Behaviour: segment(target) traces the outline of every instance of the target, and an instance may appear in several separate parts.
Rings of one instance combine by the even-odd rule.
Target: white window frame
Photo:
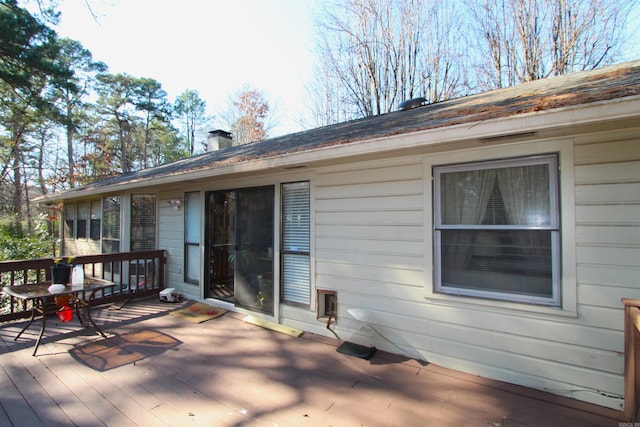
[[[433,235],[434,265],[434,292],[445,294],[532,304],[546,305],[556,307],[560,307],[562,294],[561,283],[561,240],[559,207],[558,203],[560,187],[557,154],[519,157],[508,159],[435,166],[433,170],[434,185],[433,190],[433,211],[434,231]],[[444,230],[453,230],[456,229],[483,230],[490,232],[494,230],[536,230],[549,231],[551,238],[551,247],[552,293],[550,297],[534,296],[527,294],[508,293],[478,288],[458,287],[452,284],[443,285],[441,275],[441,235]],[[440,177],[446,173],[522,166],[545,164],[549,166],[550,212],[550,223],[544,226],[474,225],[452,225],[444,224],[440,216],[442,197],[440,193]]]

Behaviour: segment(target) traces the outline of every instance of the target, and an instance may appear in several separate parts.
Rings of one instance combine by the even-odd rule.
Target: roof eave
[[[150,186],[160,186],[190,180],[197,180],[286,168],[298,165],[310,165],[320,160],[324,161],[341,159],[360,156],[372,153],[385,153],[438,145],[444,145],[466,141],[475,141],[482,143],[490,138],[539,132],[554,129],[558,130],[636,117],[640,117],[640,95],[627,97],[525,113],[454,125],[385,135],[375,138],[341,144],[336,144],[294,153],[187,171],[171,173],[164,176],[131,180],[126,182],[92,188],[81,188],[39,197],[34,200],[40,203],[46,203],[127,191]]]

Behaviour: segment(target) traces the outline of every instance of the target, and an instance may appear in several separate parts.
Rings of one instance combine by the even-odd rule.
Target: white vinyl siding
[[[309,182],[282,183],[282,278],[283,300],[286,302],[309,305],[311,296],[310,283],[310,189]]]
[[[311,306],[317,289],[336,291],[338,312],[335,333],[351,341],[454,369],[542,390],[612,408],[621,408],[623,391],[624,353],[622,297],[640,299],[640,127],[621,131],[600,131],[538,139],[510,144],[503,141],[493,146],[484,144],[449,151],[444,147],[402,158],[327,166],[311,170],[303,178],[284,181],[289,182],[311,178]],[[559,194],[562,261],[561,274],[562,306],[556,307],[434,293],[433,190],[432,172],[435,166],[533,156],[559,152]],[[184,215],[164,203],[160,204],[159,247],[168,251],[167,284],[194,298],[200,297],[194,288],[183,283]],[[315,333],[333,336],[316,317],[314,309],[293,304],[279,304],[276,320]],[[186,190],[176,185],[162,193],[162,201],[180,197]],[[280,240],[276,245],[282,262],[282,228],[276,233]],[[278,281],[282,285],[282,268],[277,269]],[[200,190],[205,192],[210,184],[202,183]],[[270,176],[260,176],[261,182],[269,181]]]
[[[409,309],[418,308],[423,298],[424,274],[424,182],[421,162],[375,162],[318,170],[314,184],[315,194],[315,230],[316,288],[336,291],[339,324],[341,328],[348,328],[353,340],[367,345],[372,343],[371,329],[365,327],[366,323],[357,320],[352,313],[369,314],[369,323],[377,329],[381,325],[384,336],[394,339],[394,344],[386,349],[391,350],[395,343],[407,344],[409,338],[416,347],[423,347],[414,338],[423,341],[426,329],[422,317],[428,310],[419,314]],[[405,335],[405,331],[415,329],[423,331],[411,338]],[[374,342],[380,349],[390,343]],[[403,336],[396,342],[398,334]]]
[[[575,285],[575,242],[573,167],[573,141],[565,140],[521,145],[515,148],[501,147],[424,156],[420,165],[410,160],[362,163],[317,170],[314,185],[315,285],[320,289],[336,290],[338,303],[338,334],[349,334],[350,340],[459,370],[539,389],[552,389],[559,394],[611,407],[617,405],[622,389],[622,371],[621,296],[640,297],[640,286],[629,292],[640,268],[628,267],[628,272],[607,268],[608,278],[598,273],[601,283],[626,283],[625,291],[609,296],[603,287]],[[432,171],[434,166],[506,158],[521,158],[559,151],[562,219],[562,308],[465,297],[433,293]],[[611,171],[626,174],[624,165],[612,165]],[[629,243],[632,227],[627,227],[623,238]],[[576,299],[582,301],[577,315]],[[632,264],[630,247],[628,262]],[[599,269],[589,268],[589,274]]]

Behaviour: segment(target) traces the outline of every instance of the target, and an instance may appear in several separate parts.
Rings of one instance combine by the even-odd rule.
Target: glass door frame
[[[276,187],[272,185],[210,191],[205,193],[205,273],[204,288],[205,298],[212,298],[231,303],[239,307],[273,316],[276,310],[275,279],[275,259],[274,252],[276,224]],[[233,230],[222,230],[223,238],[218,244],[226,247],[221,256],[234,264],[231,268],[227,267],[222,269],[233,275],[232,283],[220,283],[224,289],[212,290],[214,275],[219,267],[213,264],[222,260],[212,258],[214,254],[215,228],[213,207],[215,196],[223,193],[226,198],[232,199],[233,203],[225,203],[223,215],[233,215],[232,219],[225,222]],[[261,203],[260,198],[265,196],[268,198]]]

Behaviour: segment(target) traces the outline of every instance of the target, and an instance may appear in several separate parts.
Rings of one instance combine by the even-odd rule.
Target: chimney
[[[217,130],[210,131],[207,140],[207,151],[216,151],[224,148],[228,148],[232,146],[232,134],[228,132],[219,129]]]

